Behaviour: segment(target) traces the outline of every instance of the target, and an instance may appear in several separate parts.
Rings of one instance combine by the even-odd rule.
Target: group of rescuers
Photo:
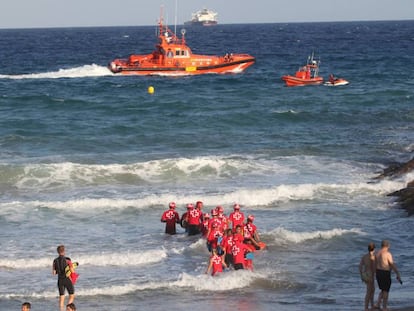
[[[219,273],[223,272],[223,268],[246,269],[253,270],[253,252],[264,248],[265,244],[261,242],[257,228],[254,223],[254,216],[250,215],[246,218],[243,212],[240,211],[240,204],[233,204],[233,211],[227,217],[222,206],[218,206],[210,211],[212,213],[202,213],[203,203],[199,201],[194,205],[191,203],[187,204],[187,210],[181,217],[176,210],[176,204],[173,202],[169,203],[169,209],[164,212],[161,217],[161,222],[165,222],[165,233],[172,235],[176,234],[176,224],[180,224],[190,236],[200,234],[207,240],[207,247],[211,255],[206,270],[206,274],[211,273],[213,276]]]

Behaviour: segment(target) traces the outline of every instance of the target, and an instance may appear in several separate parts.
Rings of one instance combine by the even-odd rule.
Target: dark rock
[[[408,212],[408,216],[414,215],[414,180],[407,183],[406,188],[401,189],[391,193],[387,195],[397,197],[397,201],[400,206]],[[409,161],[405,163],[399,164],[393,164],[386,168],[382,174],[377,177],[379,179],[388,177],[389,178],[395,178],[405,174],[414,170],[414,158]]]
[[[398,207],[399,207],[405,210],[408,214],[408,216],[410,216],[414,215],[414,194],[412,197],[398,198],[396,202],[398,203]]]
[[[411,171],[414,170],[414,158],[405,163],[393,163],[389,165],[386,169],[384,169],[383,173],[378,176],[379,179],[387,177],[391,177],[393,178],[398,177]]]

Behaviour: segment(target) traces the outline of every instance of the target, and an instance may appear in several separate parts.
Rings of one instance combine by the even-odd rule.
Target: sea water
[[[0,310],[18,310],[23,301],[31,301],[34,310],[57,310],[58,294],[52,267],[57,245],[65,244],[68,256],[79,263],[75,302],[79,310],[324,310],[362,310],[365,288],[359,277],[358,264],[369,243],[389,239],[393,256],[402,274],[403,286],[394,281],[390,295],[390,307],[402,307],[412,304],[413,281],[413,221],[386,194],[404,187],[414,174],[407,174],[395,179],[375,179],[389,163],[411,159],[414,148],[414,76],[414,22],[410,21],[332,23],[220,25],[213,28],[187,28],[186,39],[195,54],[248,53],[256,57],[256,63],[242,74],[183,77],[126,77],[113,75],[106,67],[108,61],[134,53],[150,53],[156,42],[154,27],[77,28],[0,30],[0,248]],[[172,200],[181,216],[187,203],[203,200],[206,213],[220,204],[228,215],[237,201],[246,215],[253,214],[261,237],[269,247],[255,254],[254,271],[229,271],[215,278],[204,274],[209,255],[203,239],[187,236],[180,226],[176,236],[165,236],[161,215]],[[347,87],[320,86],[287,88],[280,79],[283,74],[293,74],[313,51],[321,60],[320,74],[326,78],[332,73],[351,81]],[[146,93],[149,86],[154,86],[154,95]]]

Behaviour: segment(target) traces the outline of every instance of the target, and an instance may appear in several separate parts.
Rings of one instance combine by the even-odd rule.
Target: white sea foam
[[[114,75],[107,67],[94,64],[90,65],[86,65],[78,67],[70,68],[66,69],[62,69],[53,72],[35,73],[16,75],[0,75],[0,79],[46,79],[69,78],[96,77],[103,76]]]
[[[122,285],[117,285],[96,287],[82,288],[79,284],[76,290],[76,295],[85,297],[89,296],[120,296],[125,295],[139,291],[150,290],[169,287],[169,284],[166,282],[149,282],[142,284],[136,284],[130,283]],[[0,295],[0,298],[8,299],[31,298],[52,298],[56,297],[56,291],[42,291],[38,292],[29,292],[13,293]]]
[[[17,201],[0,204],[0,211],[7,213],[11,211],[17,211],[25,209],[33,209],[43,207],[60,210],[70,210],[80,212],[90,210],[110,210],[123,209],[131,207],[138,208],[148,208],[147,204],[151,205],[151,197],[147,197],[143,199],[112,199],[108,198],[94,199],[87,199],[89,198],[63,201],[31,201],[25,202]],[[153,200],[159,204],[159,197],[154,195]]]
[[[168,287],[166,282],[149,282],[141,284],[131,284],[133,283],[122,285],[116,285],[105,287],[101,287],[85,289],[80,289],[76,292],[78,296],[95,296],[99,295],[110,296],[119,296],[128,294],[133,293],[137,291],[152,290],[161,288]]]
[[[17,180],[14,185],[16,188],[33,188],[42,187],[46,188],[56,184],[83,184],[122,183],[122,176],[134,176],[138,179],[148,182],[167,181],[177,175],[190,177],[195,175],[199,178],[207,178],[224,176],[228,176],[232,174],[241,174],[256,171],[265,171],[270,169],[269,165],[281,172],[282,168],[269,163],[265,164],[256,162],[248,157],[243,159],[220,157],[197,157],[195,158],[177,158],[157,160],[127,164],[83,164],[68,162],[45,164],[28,164],[24,165],[23,169],[15,168],[16,176],[11,176],[12,181]]]
[[[328,159],[311,157],[287,157],[268,160],[250,156],[234,156],[211,156],[188,158],[172,158],[125,164],[85,164],[69,162],[53,163],[33,163],[21,165],[13,164],[1,164],[0,171],[7,167],[7,179],[1,181],[19,189],[38,189],[62,186],[83,186],[111,184],[139,184],[146,183],[150,184],[177,181],[176,176],[180,176],[180,180],[184,181],[194,179],[200,180],[225,179],[238,180],[242,175],[244,179],[250,176],[267,178],[282,186],[276,190],[280,194],[290,191],[289,184],[305,184],[300,191],[313,191],[310,189],[306,190],[306,184],[331,183],[343,181],[347,183],[358,182],[362,183],[368,181],[371,176],[369,169],[359,167],[352,163],[332,162]],[[398,181],[403,182],[412,178],[413,174],[403,175]],[[284,189],[283,184],[288,185]]]
[[[205,248],[205,246],[206,240],[202,238],[199,239],[191,244],[190,244],[189,248],[194,249],[200,249]]]
[[[212,276],[203,274],[199,275],[192,275],[185,273],[180,274],[176,281],[152,281],[139,284],[133,283],[129,283],[122,285],[118,285],[82,288],[81,284],[77,288],[77,297],[88,296],[120,296],[133,293],[138,291],[153,290],[165,288],[178,289],[182,289],[186,288],[197,291],[208,291],[215,292],[226,291],[234,289],[247,288],[255,281],[259,279],[265,279],[268,277],[264,273],[242,270],[240,271],[228,271],[216,276]],[[51,298],[56,297],[56,291],[45,291],[41,292],[18,292],[11,294],[1,294],[0,298],[12,299],[25,298]]]
[[[414,150],[414,144],[412,143],[411,143],[404,147],[404,150],[408,152],[409,153],[413,152]]]
[[[414,173],[409,173],[397,179],[384,179],[369,183],[371,169],[357,166],[351,163],[331,162],[327,159],[308,157],[289,157],[270,160],[257,158],[250,156],[235,156],[228,157],[223,156],[186,158],[174,158],[127,164],[84,164],[68,162],[45,164],[26,164],[22,168],[16,167],[13,174],[4,174],[9,179],[1,181],[13,188],[38,192],[44,190],[48,192],[52,189],[87,189],[88,187],[121,185],[151,187],[149,191],[142,191],[138,197],[130,198],[124,194],[116,194],[111,197],[89,198],[82,190],[82,195],[76,195],[76,199],[56,201],[41,201],[37,200],[21,202],[17,201],[0,203],[0,213],[12,210],[21,210],[45,207],[56,209],[69,209],[79,211],[93,209],[123,209],[132,207],[140,209],[156,206],[164,206],[171,201],[183,206],[189,202],[201,200],[208,206],[216,205],[231,206],[236,202],[246,206],[265,207],[290,201],[335,199],[340,200],[371,194],[381,196],[405,187],[408,181],[414,179]],[[229,180],[229,187],[218,187],[220,192],[203,189],[202,196],[198,193],[187,193],[184,186],[182,191],[162,193],[163,185],[174,179],[174,183],[186,182],[194,178],[199,182],[204,179],[209,183]],[[251,178],[247,183],[239,183],[236,188],[232,186],[233,180],[241,180]],[[262,185],[254,183],[257,180],[266,180]],[[158,185],[161,193],[157,193]],[[176,175],[182,176],[177,180]]]
[[[160,195],[154,194],[146,195],[140,198],[133,199],[113,198],[85,198],[62,201],[17,201],[0,203],[0,213],[7,213],[11,210],[20,210],[44,207],[61,210],[73,210],[77,211],[100,210],[120,210],[132,207],[139,209],[151,208],[154,206],[164,206],[171,201],[175,201],[178,206],[184,206],[189,202],[195,202],[201,199],[206,205],[213,206],[221,205],[226,209],[237,202],[243,206],[249,207],[254,206],[264,208],[291,201],[309,200],[348,199],[352,196],[353,200],[359,196],[364,197],[368,193],[381,196],[405,187],[406,182],[401,180],[384,180],[377,183],[325,184],[327,183],[307,184],[281,185],[273,187],[261,189],[249,188],[215,194],[205,194],[201,197],[197,194],[175,193],[162,194]]]
[[[297,244],[310,240],[318,239],[329,240],[336,237],[345,235],[350,234],[355,234],[359,235],[364,234],[361,230],[356,228],[348,229],[343,229],[337,228],[330,230],[320,230],[308,232],[296,232],[290,231],[281,227],[275,229],[268,233],[268,234],[272,236],[275,242],[279,244],[288,244],[292,243]]]
[[[82,266],[86,265],[101,266],[119,266],[123,267],[128,266],[134,266],[152,264],[164,260],[167,256],[166,250],[150,250],[141,252],[109,253],[81,255],[72,258],[72,260],[78,262]],[[51,263],[51,257],[45,257],[43,258],[33,258],[29,260],[26,258],[22,259],[10,258],[0,258],[0,267],[3,267],[7,269],[24,269],[43,268],[50,267]]]
[[[282,114],[293,114],[293,115],[301,113],[299,112],[301,111],[297,111],[290,109],[286,109],[288,110],[276,110],[272,111],[273,113]]]
[[[198,239],[189,245],[184,246],[180,247],[173,247],[168,250],[168,254],[182,255],[185,251],[189,249],[198,251],[201,250],[207,250],[206,245],[205,246],[206,241],[204,238],[200,238]],[[183,240],[187,242],[187,235],[185,235],[186,240]]]
[[[242,271],[228,271],[214,277],[205,274],[193,275],[186,273],[181,273],[176,281],[147,282],[140,284],[128,284],[101,288],[81,289],[78,290],[78,296],[84,296],[107,295],[115,296],[128,294],[136,291],[151,290],[163,288],[170,288],[174,289],[181,288],[187,288],[199,291],[225,291],[235,289],[244,288],[250,286],[255,280],[265,278],[267,277],[261,273],[244,270]]]
[[[170,286],[183,288],[187,287],[193,289],[197,291],[224,291],[249,287],[253,282],[259,278],[265,278],[262,273],[243,270],[241,271],[235,271],[225,272],[219,275],[213,277],[209,275],[191,275],[184,272],[177,281],[173,282]]]
[[[16,292],[14,293],[0,294],[0,298],[5,299],[31,299],[31,298],[35,299],[48,298],[52,298],[56,297],[56,291],[52,291],[34,292],[29,292],[25,291],[20,293]]]
[[[308,157],[288,157],[268,160],[246,155],[240,156],[235,155],[231,156],[209,156],[189,158],[172,158],[125,164],[83,164],[70,162],[52,163],[47,164],[41,163],[26,164],[22,166],[12,164],[6,168],[15,174],[8,174],[8,179],[1,182],[12,183],[13,187],[28,189],[33,188],[48,188],[52,186],[91,185],[131,183],[130,181],[151,183],[176,181],[176,175],[183,181],[194,178],[198,180],[207,179],[205,180],[230,178],[237,180],[241,176],[261,176],[283,181],[291,176],[292,180],[306,180],[307,176],[319,176],[345,178],[350,174],[355,173],[353,177],[361,175],[361,171],[347,163],[331,163],[328,159]],[[15,165],[14,170],[9,169]]]

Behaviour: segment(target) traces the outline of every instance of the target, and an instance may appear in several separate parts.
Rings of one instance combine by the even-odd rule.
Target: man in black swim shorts
[[[378,297],[378,301],[375,307],[380,308],[382,303],[382,310],[387,310],[388,297],[391,285],[391,269],[395,272],[397,276],[397,280],[402,283],[400,274],[395,264],[394,264],[392,255],[389,251],[390,245],[389,241],[383,240],[381,244],[381,249],[376,255],[376,277],[378,285],[381,291]]]
[[[376,277],[378,285],[379,288],[383,291],[389,292],[391,285],[391,273],[390,271],[377,269],[376,272]]]

